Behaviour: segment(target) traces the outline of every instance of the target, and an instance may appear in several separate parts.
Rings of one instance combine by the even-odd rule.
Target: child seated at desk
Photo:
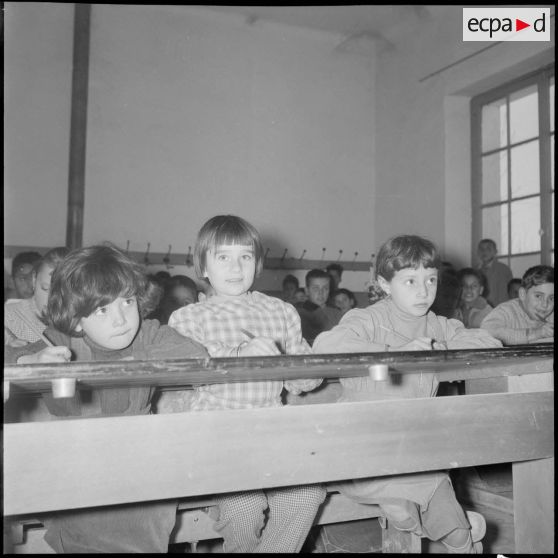
[[[458,272],[458,276],[461,287],[461,293],[459,303],[454,316],[453,317],[462,321],[466,328],[479,328],[482,321],[491,311],[492,307],[483,295],[485,291],[485,284],[486,280],[479,270],[472,268],[463,268]]]
[[[554,268],[546,265],[538,265],[528,269],[522,277],[522,284],[519,290],[517,298],[501,303],[488,314],[481,323],[481,327],[488,331],[506,345],[528,344],[554,341],[554,325],[553,321],[554,303]]]
[[[46,327],[42,320],[43,313],[46,309],[52,274],[56,266],[70,251],[64,247],[50,249],[35,265],[32,272],[32,297],[8,302],[4,306],[4,323],[8,333],[20,340],[28,342],[37,342],[40,338],[39,333],[43,331]]]
[[[251,290],[255,278],[263,268],[263,248],[258,231],[242,218],[230,215],[218,215],[206,222],[199,232],[194,251],[194,264],[197,275],[211,283],[212,292],[204,301],[175,310],[168,321],[171,327],[205,345],[211,357],[242,357],[287,354],[310,354],[311,349],[302,336],[299,316],[292,305],[279,299]],[[326,495],[325,487],[319,485],[267,489],[215,495],[220,512],[214,528],[224,537],[223,552],[299,552],[307,536],[319,507]],[[293,394],[314,389],[321,383],[321,379],[247,382],[206,385],[195,388],[190,405],[192,411],[245,409],[282,406],[281,395],[284,387]]]
[[[392,238],[380,248],[376,262],[376,279],[388,297],[364,309],[349,310],[334,329],[319,334],[313,345],[313,353],[332,353],[436,350],[501,347],[501,343],[482,329],[468,330],[459,321],[435,315],[429,309],[435,299],[440,261],[437,249],[430,241],[417,236],[404,235]],[[450,553],[482,553],[481,540],[485,532],[484,517],[472,512],[465,513],[456,499],[448,473],[441,471],[339,482],[337,488],[346,495],[362,503],[378,504],[388,519],[397,529],[414,533],[442,543]],[[438,382],[433,371],[424,370],[419,373],[401,375],[395,383],[376,381],[366,377],[340,379],[343,391],[339,401],[359,401],[427,397],[436,396]]]
[[[203,346],[155,320],[142,320],[143,313],[150,305],[153,288],[140,266],[110,244],[74,250],[58,265],[53,273],[46,313],[50,326],[45,331],[45,335],[55,346],[47,346],[43,340],[20,348],[12,347],[9,360],[21,363],[146,359],[205,358],[208,354]],[[48,515],[44,520],[47,531],[45,539],[57,553],[166,553],[171,532],[176,520],[176,502],[164,501],[63,511]],[[58,398],[46,393],[43,398],[52,417],[61,418],[149,414],[154,387],[135,386],[128,388],[105,388],[87,392],[77,389],[74,397]],[[87,470],[83,480],[87,483]]]

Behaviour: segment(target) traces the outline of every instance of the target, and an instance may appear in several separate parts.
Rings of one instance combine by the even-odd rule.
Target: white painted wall
[[[71,99],[73,20],[74,8],[72,4],[22,3],[4,2],[4,238],[5,245],[40,246],[50,247],[64,245],[66,225]]]
[[[306,249],[308,258],[318,259],[324,246],[337,258],[338,250],[368,252],[370,234],[363,236],[374,210],[374,104],[373,59],[334,51],[341,38],[335,35],[261,23],[250,25],[242,18],[194,7],[116,6],[103,5],[93,7],[88,128],[87,187],[84,242],[96,242],[108,237],[124,247],[130,239],[130,250],[145,250],[148,241],[152,251],[166,251],[170,243],[175,252],[188,252],[202,223],[217,213],[239,214],[254,224],[264,238],[270,257],[282,255],[285,247],[293,257]]]
[[[281,256],[285,248],[296,258],[306,249],[306,258],[319,259],[327,246],[325,260],[336,259],[341,248],[349,261],[355,251],[363,261],[390,235],[406,232],[427,235],[440,245],[446,257],[459,266],[469,264],[471,219],[468,103],[471,96],[554,60],[554,43],[504,43],[464,60],[488,44],[461,42],[461,7],[431,6],[434,16],[392,47],[366,39],[348,46],[341,36],[258,21],[251,25],[243,18],[197,6],[93,5],[92,14],[84,237],[86,244],[108,239],[123,247],[129,239],[131,250],[144,251],[149,241],[152,251],[186,253],[203,221],[219,212],[243,215],[259,229],[272,256]],[[6,2],[5,13],[5,245],[48,246],[62,244],[65,237],[73,5]],[[367,273],[345,273],[342,286],[363,291]],[[266,270],[258,287],[276,289],[285,273]],[[430,74],[450,65],[449,69],[428,78]],[[306,270],[295,272],[302,280]]]

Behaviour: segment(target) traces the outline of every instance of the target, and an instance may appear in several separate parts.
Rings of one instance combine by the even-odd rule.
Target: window
[[[472,129],[472,189],[473,229],[472,233],[473,261],[477,260],[476,247],[481,238],[491,238],[498,244],[498,259],[509,265],[515,277],[521,277],[530,266],[542,264],[554,266],[554,68],[552,66],[473,98],[471,102]]]

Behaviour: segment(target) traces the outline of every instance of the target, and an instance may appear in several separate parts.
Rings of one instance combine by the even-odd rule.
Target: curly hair
[[[57,266],[53,272],[46,314],[47,323],[62,332],[74,336],[81,336],[75,329],[81,319],[90,315],[98,308],[109,304],[119,297],[136,297],[140,316],[144,317],[153,307],[152,298],[159,296],[156,285],[148,279],[143,267],[110,243],[72,250]]]
[[[387,281],[391,281],[396,272],[408,268],[416,269],[421,265],[425,268],[433,268],[440,269],[441,263],[441,259],[436,247],[430,240],[414,235],[401,235],[393,237],[384,243],[381,247],[376,258],[375,278],[381,277]]]

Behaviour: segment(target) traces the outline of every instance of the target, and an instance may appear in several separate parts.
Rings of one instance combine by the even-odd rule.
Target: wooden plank
[[[554,554],[554,535],[555,531],[554,514],[554,458],[549,458],[512,464],[513,476],[513,496],[514,520],[515,552],[522,554]]]
[[[388,401],[326,404],[244,410],[53,421],[41,423],[6,424],[4,428],[4,511],[6,515],[210,494],[233,491],[312,483],[550,457],[554,455],[553,432],[553,393],[532,393],[522,394],[496,394]]]
[[[551,458],[512,464],[514,520],[515,552],[528,554],[554,554],[555,515],[554,498],[555,477],[554,472],[554,457]],[[525,392],[537,390],[552,390],[554,383],[554,374],[547,373],[509,378],[509,390],[513,392]]]
[[[130,386],[134,385],[181,386],[192,386],[205,384],[239,382],[258,380],[310,378],[336,378],[364,376],[369,374],[369,366],[377,364],[388,364],[391,373],[410,374],[423,370],[436,370],[440,381],[529,374],[553,371],[553,344],[494,349],[438,351],[424,351],[312,355],[287,355],[262,357],[189,359],[176,359],[152,361],[78,362],[59,364],[7,365],[4,370],[4,380],[10,382],[10,387],[33,391],[47,391],[51,389],[51,380],[59,378],[77,378],[78,386],[89,387]]]

